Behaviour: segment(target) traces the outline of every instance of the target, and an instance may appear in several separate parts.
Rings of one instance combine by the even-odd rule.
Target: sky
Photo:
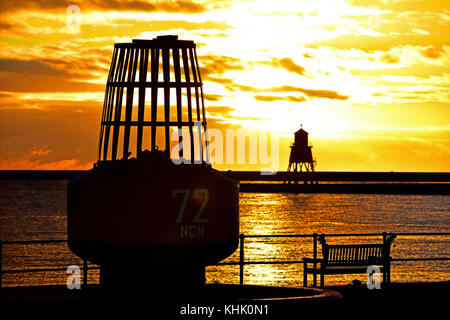
[[[151,39],[159,35],[176,34],[179,39],[195,40],[204,88],[208,127],[221,130],[234,129],[268,135],[279,142],[279,170],[286,170],[294,132],[302,126],[309,134],[317,171],[391,171],[450,172],[450,5],[448,1],[384,0],[336,0],[290,1],[284,0],[214,1],[210,0],[132,1],[113,0],[67,1],[46,0],[40,1],[3,0],[0,9],[0,169],[89,169],[97,159],[97,146],[106,80],[115,42],[129,42],[133,39]],[[218,164],[217,169],[260,170],[260,165]]]

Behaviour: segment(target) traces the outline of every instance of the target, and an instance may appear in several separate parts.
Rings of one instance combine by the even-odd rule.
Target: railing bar
[[[245,264],[290,264],[303,263],[303,261],[301,260],[292,260],[287,261],[249,261],[243,263]],[[240,262],[224,262],[222,263],[218,263],[213,265],[213,266],[224,265],[240,265]]]
[[[244,235],[245,238],[274,238],[279,237],[281,238],[286,237],[290,237],[295,238],[300,237],[304,238],[313,237],[313,234],[309,234],[303,235],[304,234],[285,235],[279,234],[281,235]]]
[[[450,235],[450,233],[387,233],[390,234],[394,234],[398,236],[429,236],[446,235]]]
[[[304,238],[313,237],[313,234],[279,234],[267,235],[261,234],[263,235],[242,235],[246,238],[291,238]],[[7,241],[3,241],[3,244],[35,244],[56,243],[60,243],[67,242],[67,239],[52,239],[48,240],[27,240]],[[434,233],[387,233],[388,235],[393,234],[400,236],[429,236],[450,235],[450,232],[440,232]],[[344,233],[342,234],[324,234],[328,237],[334,237],[367,236],[381,236],[382,233]]]
[[[8,273],[12,274],[15,273],[19,273],[38,272],[42,272],[61,271],[66,271],[67,269],[67,267],[61,267],[57,268],[45,268],[25,269],[19,269],[9,270],[5,270],[1,271],[5,274]],[[101,268],[99,267],[87,267],[86,271],[87,270],[96,270]]]
[[[34,272],[43,272],[60,271],[64,271],[68,269],[65,266],[60,268],[47,268],[25,269],[3,270],[2,271],[3,274],[23,273]],[[392,258],[391,260],[392,262],[407,261],[450,261],[450,257],[439,257],[437,258]],[[292,264],[303,263],[303,260],[291,260],[287,261],[248,261],[244,262],[244,265],[261,264]],[[212,266],[229,265],[241,265],[241,263],[237,261],[238,262],[223,262],[215,264]],[[100,269],[100,267],[87,267],[87,270],[96,270]]]
[[[15,273],[20,273],[37,272],[41,272],[60,271],[66,271],[67,269],[67,267],[63,267],[59,268],[45,268],[27,269],[23,269],[7,270],[3,270],[4,275],[5,274],[10,273],[10,274]]]
[[[250,261],[244,263],[246,264],[292,264],[303,263],[303,261],[301,260],[295,260],[291,261]]]
[[[3,244],[20,244],[18,245],[27,244],[41,244],[56,243],[60,243],[67,242],[67,240],[20,240],[18,241],[3,241]]]
[[[243,235],[247,238],[264,238],[285,237],[293,237],[291,238],[300,237],[313,237],[313,234],[276,234],[272,235]],[[324,234],[328,237],[348,237],[355,236],[355,237],[362,236],[360,237],[369,236],[382,236],[382,233],[343,233],[341,234]],[[450,235],[450,233],[386,233],[389,235],[394,234],[398,236],[429,236],[446,235]]]
[[[445,257],[443,258],[392,258],[391,261],[427,261],[449,261],[450,259],[450,257]]]

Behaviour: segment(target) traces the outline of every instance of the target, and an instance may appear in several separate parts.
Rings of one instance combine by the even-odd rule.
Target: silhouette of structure
[[[131,43],[121,43],[115,44],[106,87],[99,141],[98,160],[93,169],[74,178],[68,183],[68,239],[70,249],[76,254],[92,263],[99,264],[101,284],[108,287],[151,286],[167,287],[188,284],[198,285],[204,283],[205,266],[216,263],[228,256],[236,250],[239,240],[238,182],[231,177],[211,168],[209,161],[203,88],[194,41],[178,40],[178,36],[162,36],[151,40],[135,40]]]
[[[204,161],[209,162],[208,152],[195,152],[195,147],[200,147],[207,150],[207,139],[202,140],[202,135],[206,134],[206,121],[202,82],[196,52],[196,47],[193,41],[178,40],[176,36],[161,36],[151,40],[135,40],[131,43],[123,43],[115,44],[110,71],[107,82],[101,126],[99,148],[99,161],[114,160],[118,158],[118,142],[123,129],[123,159],[130,157],[134,152],[130,148],[130,134],[134,129],[136,156],[140,158],[146,146],[152,151],[161,149],[168,153],[177,141],[171,141],[171,137],[174,130],[178,132],[178,149],[180,157],[187,156],[195,163]],[[198,130],[199,144],[194,146],[194,125]],[[189,135],[189,142],[183,146],[183,130]],[[163,136],[164,140],[158,146],[157,139]],[[121,102],[125,98],[125,105]]]
[[[287,172],[293,172],[293,176],[288,174],[288,178],[285,182],[297,184],[300,179],[301,179],[306,183],[317,183],[317,181],[310,176],[302,179],[302,171],[304,167],[306,173],[314,173],[315,161],[312,156],[312,146],[308,146],[308,132],[304,131],[301,124],[301,127],[298,131],[294,133],[294,144],[290,146],[291,150]]]

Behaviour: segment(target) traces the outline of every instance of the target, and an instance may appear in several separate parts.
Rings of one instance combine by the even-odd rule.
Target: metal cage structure
[[[133,155],[139,160],[144,150],[154,151],[161,150],[180,159],[188,159],[193,163],[209,163],[208,142],[202,81],[197,56],[195,42],[187,40],[178,40],[178,36],[159,36],[151,40],[134,40],[130,43],[119,43],[115,44],[105,92],[98,151],[98,162],[126,159]],[[170,154],[170,150],[177,151]]]

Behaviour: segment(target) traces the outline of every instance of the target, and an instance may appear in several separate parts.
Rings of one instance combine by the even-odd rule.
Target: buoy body
[[[238,182],[206,165],[176,165],[167,160],[165,164],[154,161],[128,160],[95,168],[74,178],[68,185],[68,225],[69,245],[72,251],[91,262],[99,264],[119,259],[131,259],[135,256],[148,255],[155,264],[191,264],[195,263],[206,265],[217,263],[235,251],[238,245],[239,225]]]

